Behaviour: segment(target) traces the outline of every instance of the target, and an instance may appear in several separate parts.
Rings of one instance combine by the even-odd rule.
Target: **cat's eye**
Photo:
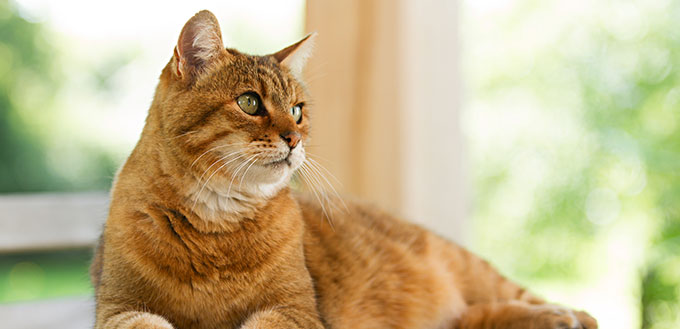
[[[290,108],[290,113],[293,117],[296,122],[296,123],[300,123],[302,118],[302,104],[298,104]]]
[[[254,93],[250,92],[242,95],[237,98],[237,103],[240,108],[247,114],[254,115],[257,111],[260,106],[260,102],[259,97]]]

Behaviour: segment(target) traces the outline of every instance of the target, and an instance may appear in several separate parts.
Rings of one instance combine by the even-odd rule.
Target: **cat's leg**
[[[453,244],[447,251],[445,257],[449,260],[453,260],[450,267],[456,278],[457,284],[467,304],[472,305],[480,303],[487,303],[513,301],[521,301],[531,304],[542,304],[546,302],[543,299],[532,294],[526,289],[502,276],[497,270],[486,261],[463,248]]]
[[[470,306],[457,321],[453,328],[458,329],[597,329],[597,323],[594,319],[584,312],[573,311],[562,307],[548,304],[533,305],[521,302],[508,302],[504,303],[499,303],[479,304]]]
[[[239,329],[282,329],[286,328],[305,329],[323,329],[324,327],[320,321],[316,312],[305,312],[299,309],[292,307],[278,307],[257,312],[251,315]]]
[[[95,329],[173,329],[173,326],[161,316],[146,312],[132,311],[126,311],[104,319],[98,320],[95,326]]]
[[[452,260],[451,269],[457,280],[456,284],[459,288],[468,307],[464,317],[470,325],[462,328],[534,328],[539,329],[574,328],[567,326],[576,323],[581,323],[576,328],[597,329],[597,321],[585,312],[572,310],[560,306],[549,304],[544,300],[532,294],[522,287],[504,277],[487,262],[464,249],[455,245],[447,250],[447,259]],[[488,326],[480,325],[489,322],[503,325]],[[569,322],[564,319],[576,319],[578,322]],[[521,319],[529,321],[535,321],[533,326]],[[522,325],[514,326],[515,321]],[[551,326],[554,322],[557,326]]]

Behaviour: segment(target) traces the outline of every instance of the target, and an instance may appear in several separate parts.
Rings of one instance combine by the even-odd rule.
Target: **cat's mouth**
[[[291,166],[290,157],[290,153],[289,153],[283,157],[267,163],[265,164],[268,166],[276,167],[284,165]]]

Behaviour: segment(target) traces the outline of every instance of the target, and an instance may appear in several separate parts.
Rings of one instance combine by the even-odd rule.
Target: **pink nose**
[[[290,149],[292,149],[296,147],[301,139],[301,135],[297,132],[293,131],[289,131],[280,135],[280,136],[288,145]]]

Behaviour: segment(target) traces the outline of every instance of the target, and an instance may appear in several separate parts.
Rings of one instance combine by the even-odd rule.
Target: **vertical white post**
[[[404,215],[452,240],[463,242],[466,228],[467,208],[466,182],[464,178],[464,150],[460,123],[461,103],[461,87],[459,17],[459,0],[408,1],[404,0],[401,4],[401,46],[403,50],[402,63],[403,73],[402,84],[403,118],[401,127],[405,152],[402,151],[405,189],[403,189]]]

